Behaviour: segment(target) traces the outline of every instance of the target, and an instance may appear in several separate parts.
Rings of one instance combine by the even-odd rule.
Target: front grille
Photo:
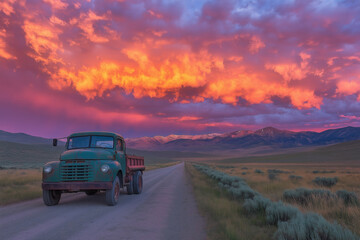
[[[92,165],[88,164],[86,161],[82,160],[73,160],[69,161],[65,161],[61,164],[60,171],[60,175],[61,181],[67,182],[70,181],[90,181],[94,178],[93,177]]]

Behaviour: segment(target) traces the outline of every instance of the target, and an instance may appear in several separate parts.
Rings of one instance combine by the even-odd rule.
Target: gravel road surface
[[[138,195],[127,195],[123,190],[117,205],[113,207],[105,205],[105,194],[101,193],[94,196],[86,196],[85,193],[63,194],[58,206],[46,207],[41,198],[0,208],[0,239],[6,240],[11,239],[49,239],[53,240],[60,239],[144,239],[165,240],[182,239],[197,240],[206,239],[204,222],[197,209],[191,190],[191,186],[182,163],[174,166],[150,171],[145,171],[143,176],[144,184],[143,192]]]

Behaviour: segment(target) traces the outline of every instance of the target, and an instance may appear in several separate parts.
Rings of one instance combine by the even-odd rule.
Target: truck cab
[[[88,195],[93,195],[101,191],[106,191],[106,201],[108,205],[116,205],[118,201],[120,193],[120,189],[126,187],[128,194],[141,193],[143,185],[142,180],[142,174],[145,169],[143,157],[133,156],[126,155],[126,144],[123,137],[119,134],[108,132],[82,132],[71,134],[67,139],[65,146],[65,150],[60,156],[59,161],[50,162],[44,165],[43,170],[43,181],[42,186],[44,203],[49,206],[56,205],[59,203],[62,193],[80,192],[84,192]],[[54,139],[53,146],[57,146],[57,139]]]

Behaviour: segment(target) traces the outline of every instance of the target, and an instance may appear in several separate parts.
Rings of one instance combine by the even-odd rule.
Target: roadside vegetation
[[[230,194],[232,198],[236,199],[243,210],[252,216],[265,216],[265,223],[272,226],[277,226],[277,230],[273,236],[274,239],[318,239],[322,240],[335,239],[342,239],[347,240],[359,238],[345,227],[333,222],[328,221],[318,214],[308,211],[301,211],[298,207],[279,201],[273,201],[250,187],[243,178],[229,175],[206,166],[194,165],[195,168],[217,182],[217,188],[224,189]],[[276,171],[280,173],[284,173],[288,171]],[[349,195],[345,192],[346,200]],[[274,171],[270,171],[270,173],[274,173]],[[245,226],[244,230],[248,230]],[[240,225],[242,229],[244,227]],[[272,239],[268,237],[267,239]]]
[[[360,169],[356,166],[343,166],[327,167],[314,165],[274,164],[266,164],[259,166],[261,164],[231,164],[232,168],[217,167],[217,164],[211,164],[213,168],[231,175],[243,178],[251,188],[258,192],[264,197],[276,202],[281,201],[299,209],[303,213],[313,212],[323,217],[329,222],[335,221],[360,236],[360,206],[359,202],[360,192]]]
[[[193,165],[189,163],[186,163],[185,167],[190,176],[193,187],[196,200],[200,211],[207,221],[207,231],[208,239],[227,239],[231,240],[235,239],[244,240],[252,239],[256,240],[271,239],[271,238],[276,230],[276,227],[266,224],[265,214],[249,215],[241,206],[235,198],[225,190],[219,187],[217,181],[208,177],[195,169]]]
[[[9,170],[0,170],[0,205],[4,205],[17,202],[28,200],[40,197],[42,193],[41,186],[41,174],[42,174],[40,169],[13,169]]]

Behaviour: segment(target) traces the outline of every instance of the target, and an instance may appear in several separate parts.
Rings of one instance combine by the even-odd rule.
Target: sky
[[[351,0],[245,0],[241,1],[225,0],[184,0],[174,1],[134,0],[2,0],[0,4],[0,129],[12,132],[21,132],[44,137],[62,137],[77,131],[113,131],[128,137],[153,136],[158,135],[220,133],[246,129],[253,130],[268,126],[295,131],[309,130],[317,131],[348,126],[360,126],[360,2]]]

